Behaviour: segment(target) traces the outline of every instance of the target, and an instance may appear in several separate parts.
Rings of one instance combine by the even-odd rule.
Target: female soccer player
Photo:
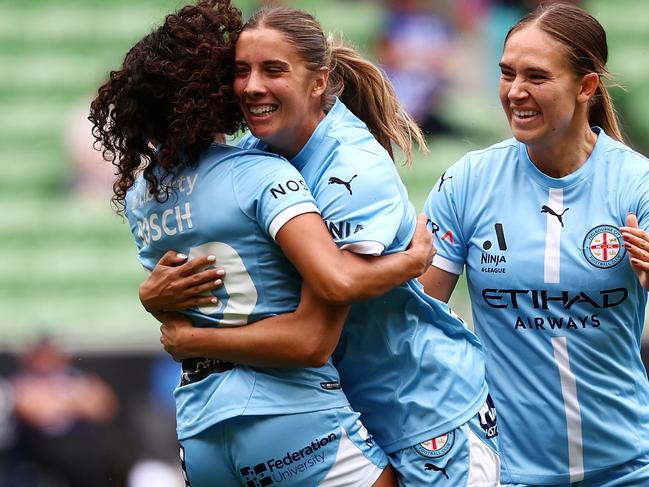
[[[421,278],[429,294],[447,301],[465,265],[477,331],[485,347],[490,390],[500,414],[502,481],[514,485],[649,486],[649,386],[640,353],[649,264],[646,228],[649,223],[649,165],[647,159],[625,146],[607,88],[600,79],[606,76],[607,48],[605,31],[596,19],[575,5],[553,4],[527,15],[508,32],[501,61],[500,99],[514,137],[486,149],[469,153],[447,171],[431,192],[425,208],[436,229],[454,237],[440,241],[433,267]]]
[[[241,23],[241,13],[225,0],[185,7],[166,18],[164,24],[142,39],[129,51],[120,69],[113,71],[90,108],[95,137],[118,170],[114,190],[114,202],[126,215],[137,244],[141,263],[149,270],[170,247],[187,253],[202,252],[217,254],[228,268],[230,291],[223,313],[212,304],[186,312],[199,327],[234,327],[286,312],[297,322],[321,323],[339,331],[348,309],[327,304],[303,286],[301,305],[297,311],[300,280],[284,254],[297,263],[305,250],[290,242],[301,241],[305,226],[324,242],[328,238],[313,198],[296,169],[278,156],[224,145],[222,134],[237,132],[243,121],[231,91],[234,45]],[[373,443],[340,388],[338,374],[328,359],[317,368],[254,368],[211,359],[197,358],[183,363],[182,381],[176,392],[178,438],[188,485],[195,487],[228,487],[277,483],[289,486],[393,486],[395,481],[384,453]]]
[[[415,214],[392,161],[392,142],[409,152],[413,134],[421,134],[397,104],[392,88],[375,66],[360,57],[354,50],[328,40],[312,15],[295,9],[279,8],[260,11],[246,24],[237,43],[234,89],[251,133],[241,143],[242,147],[268,150],[286,157],[301,173],[314,196],[326,224],[339,247],[363,255],[389,254],[404,249],[415,227]],[[334,357],[345,392],[382,448],[388,453],[402,486],[441,485],[498,485],[498,457],[495,451],[495,411],[487,400],[482,351],[477,339],[445,305],[426,296],[418,282],[411,280],[374,299],[362,301],[353,306]],[[253,334],[247,327],[225,330],[196,330],[176,321],[163,325],[163,343],[179,358],[195,354],[222,358],[245,363],[252,358],[277,361],[278,366],[292,357],[299,342],[290,340],[290,331],[279,333],[264,346],[250,347]],[[319,243],[308,233],[303,240],[293,245],[312,250],[295,262],[307,282],[331,283],[330,292],[321,293],[330,301],[347,302],[353,289],[368,285],[368,278],[339,280],[346,270],[330,264],[326,254],[316,250]],[[156,285],[156,273],[143,288],[142,297],[147,308],[165,307],[158,298],[165,285]],[[163,281],[173,281],[175,290],[181,287],[167,268]],[[224,263],[227,274],[223,296],[227,296],[230,273]],[[232,355],[235,348],[241,351],[241,357]]]

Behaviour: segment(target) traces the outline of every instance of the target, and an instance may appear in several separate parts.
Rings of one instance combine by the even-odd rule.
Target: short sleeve
[[[257,221],[259,225],[274,240],[278,231],[292,218],[301,214],[314,212],[320,213],[313,197],[310,191],[299,172],[289,163],[282,158],[257,151],[247,151],[233,167],[233,176],[234,192],[243,211],[251,218]]]
[[[321,177],[315,192],[315,196],[328,230],[340,248],[363,254],[379,255],[393,242],[403,221],[407,202],[405,191],[392,162],[388,157],[351,147],[342,146],[337,148],[333,156],[335,158]]]
[[[435,243],[437,251],[433,261],[433,265],[446,271],[457,275],[462,274],[467,256],[466,252],[467,246],[464,240],[459,209],[464,207],[464,186],[467,181],[467,174],[466,167],[469,160],[465,157],[445,171],[434,185],[425,203],[423,211],[429,219],[429,225],[436,236]]]

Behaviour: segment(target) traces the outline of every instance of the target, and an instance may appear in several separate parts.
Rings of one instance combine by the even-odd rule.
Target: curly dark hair
[[[133,46],[127,54],[121,68],[110,73],[108,81],[99,88],[97,96],[91,104],[89,120],[93,123],[92,133],[104,157],[117,168],[112,201],[118,213],[124,213],[126,192],[132,187],[140,171],[148,182],[151,194],[160,202],[168,198],[174,176],[182,169],[196,164],[200,155],[219,134],[234,134],[243,127],[243,119],[232,91],[234,67],[234,47],[242,26],[242,16],[240,10],[230,4],[230,0],[203,0],[194,5],[188,5],[166,17],[164,23]]]

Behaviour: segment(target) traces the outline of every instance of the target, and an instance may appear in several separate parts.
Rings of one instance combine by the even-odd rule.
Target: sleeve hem
[[[359,254],[371,255],[376,256],[380,255],[385,249],[384,245],[379,242],[373,241],[360,241],[342,245],[339,249],[350,251]]]
[[[316,205],[312,203],[300,203],[287,208],[279,213],[272,221],[269,226],[268,231],[272,239],[276,240],[276,235],[279,231],[288,221],[297,216],[302,214],[314,212],[320,214],[320,212]]]
[[[436,254],[433,259],[432,265],[443,270],[453,274],[460,275],[463,273],[463,265],[450,260],[437,254]]]

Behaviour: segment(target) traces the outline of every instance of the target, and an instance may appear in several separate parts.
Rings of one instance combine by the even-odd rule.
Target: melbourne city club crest
[[[583,245],[583,253],[589,263],[598,268],[610,268],[618,264],[623,258],[625,251],[623,244],[623,238],[621,232],[615,227],[608,225],[600,225],[589,231],[584,240]]]
[[[455,432],[451,430],[451,432],[444,434],[432,439],[419,444],[414,447],[415,451],[426,458],[439,458],[446,454],[452,447],[455,440]]]

